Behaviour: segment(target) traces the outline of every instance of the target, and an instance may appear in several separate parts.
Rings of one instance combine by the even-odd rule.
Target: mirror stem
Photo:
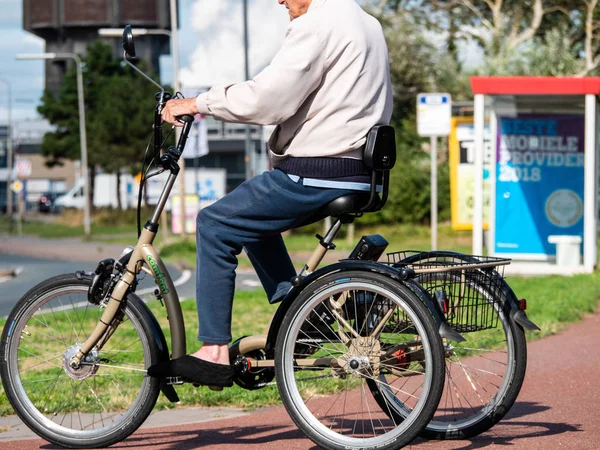
[[[124,61],[136,71],[157,87],[158,87],[161,92],[164,92],[165,90],[162,86],[157,83],[151,78],[143,72],[130,62],[127,59],[127,54],[124,50],[123,59]]]

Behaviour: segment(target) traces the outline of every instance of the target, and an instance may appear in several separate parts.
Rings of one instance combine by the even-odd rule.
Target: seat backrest
[[[386,125],[376,125],[368,133],[363,158],[364,163],[370,168],[376,171],[387,171],[394,167],[396,160],[396,154],[395,133],[393,127]]]
[[[385,205],[388,196],[389,180],[389,171],[394,167],[396,160],[396,154],[395,135],[393,127],[386,125],[375,125],[368,133],[363,156],[363,161],[365,165],[371,169],[371,181],[369,201],[359,212],[372,212],[380,210]],[[380,196],[377,192],[377,185],[382,185]]]

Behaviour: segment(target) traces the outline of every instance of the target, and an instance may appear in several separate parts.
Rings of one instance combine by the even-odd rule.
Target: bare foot
[[[227,345],[211,344],[203,344],[203,346],[196,352],[190,355],[200,359],[219,364],[230,365],[229,356],[229,350]]]

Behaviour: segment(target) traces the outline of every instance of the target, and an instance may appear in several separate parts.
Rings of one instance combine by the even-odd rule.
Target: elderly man
[[[151,367],[147,372],[155,377],[178,376],[199,384],[215,386],[232,386],[233,369],[230,365],[227,345],[231,340],[231,319],[237,256],[244,247],[261,280],[270,301],[279,283],[288,281],[296,274],[280,233],[296,227],[329,202],[354,190],[367,190],[368,172],[361,159],[367,133],[375,124],[389,124],[392,108],[392,101],[387,48],[381,26],[376,19],[365,13],[354,0],[277,0],[289,10],[290,22],[283,45],[270,64],[252,80],[241,83],[216,86],[195,98],[169,101],[161,114],[165,121],[178,126],[177,116],[201,113],[229,122],[277,125],[269,143],[274,170],[248,180],[216,203],[200,211],[197,218],[197,303],[201,348],[193,354]]]

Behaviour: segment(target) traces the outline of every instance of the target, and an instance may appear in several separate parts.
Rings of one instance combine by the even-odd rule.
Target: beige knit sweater
[[[313,0],[306,14],[292,21],[288,27],[283,45],[270,64],[253,79],[243,83],[215,86],[197,97],[198,112],[229,122],[278,125],[269,141],[273,164],[287,157],[343,157],[360,158],[367,132],[375,124],[389,124],[392,108],[392,99],[387,48],[381,26],[376,19],[364,12],[354,0]]]

